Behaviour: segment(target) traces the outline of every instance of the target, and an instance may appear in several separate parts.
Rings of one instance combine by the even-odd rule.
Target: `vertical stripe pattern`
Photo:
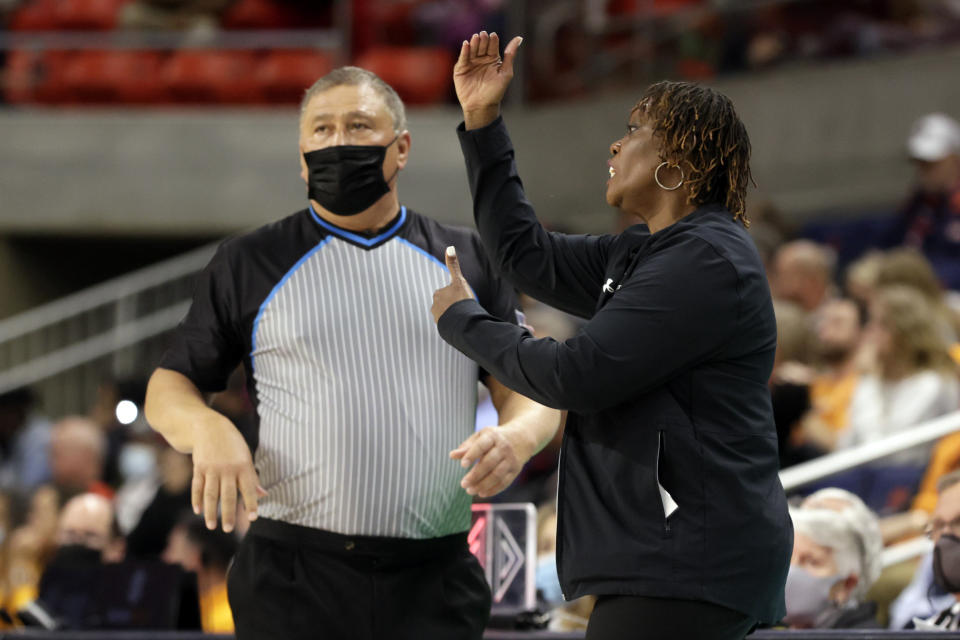
[[[433,292],[450,281],[445,265],[397,237],[370,251],[334,238],[299,261],[262,306],[255,329],[252,358],[260,418],[259,442],[255,462],[268,494],[259,513],[266,517],[345,534],[422,538],[442,536],[465,530],[469,525],[469,497],[458,485],[464,471],[447,454],[473,432],[478,366],[439,338],[430,311]]]

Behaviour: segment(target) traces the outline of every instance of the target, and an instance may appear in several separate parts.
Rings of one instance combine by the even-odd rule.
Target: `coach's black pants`
[[[490,614],[491,595],[479,563],[468,550],[465,533],[436,539],[416,540],[341,535],[261,518],[252,524],[228,574],[228,592],[238,640],[325,640],[480,639]]]
[[[637,596],[600,596],[588,623],[586,640],[741,640],[753,627],[756,621],[741,613],[715,604],[699,601]]]

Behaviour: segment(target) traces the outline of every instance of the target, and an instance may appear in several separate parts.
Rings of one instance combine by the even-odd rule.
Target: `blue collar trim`
[[[368,248],[381,243],[394,235],[403,225],[407,218],[407,211],[405,206],[401,206],[399,218],[389,228],[377,236],[370,238],[345,230],[330,223],[322,219],[313,209],[312,204],[308,204],[310,212],[314,220],[322,227],[334,235],[348,240],[352,242]]]

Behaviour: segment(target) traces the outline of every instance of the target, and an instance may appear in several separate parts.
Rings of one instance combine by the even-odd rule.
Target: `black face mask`
[[[102,555],[101,551],[77,544],[59,546],[48,565],[63,568],[84,568],[101,565],[102,561]]]
[[[960,593],[960,538],[950,534],[943,534],[934,546],[933,564],[934,582],[948,593]]]
[[[334,215],[351,216],[365,211],[390,190],[388,181],[384,179],[382,167],[387,148],[397,140],[398,136],[385,146],[340,145],[303,153],[308,171],[308,196]]]

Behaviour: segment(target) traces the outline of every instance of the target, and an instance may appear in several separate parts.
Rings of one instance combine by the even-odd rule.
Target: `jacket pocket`
[[[657,431],[658,437],[655,466],[655,477],[657,488],[657,493],[659,497],[663,515],[663,533],[664,537],[670,537],[672,533],[671,528],[670,518],[679,508],[678,504],[664,486],[661,481],[661,459],[664,453],[665,432],[662,429]]]

